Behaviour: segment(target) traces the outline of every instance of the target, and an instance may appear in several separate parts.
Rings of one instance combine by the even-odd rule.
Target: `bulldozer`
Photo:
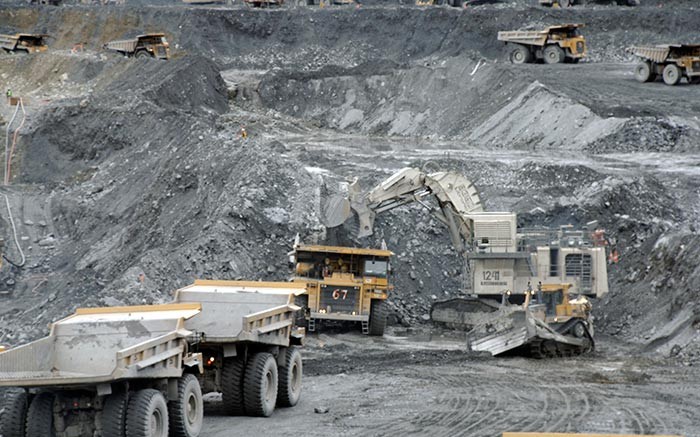
[[[467,336],[470,349],[477,351],[486,351],[496,356],[508,352],[514,352],[538,358],[560,357],[578,355],[594,350],[593,327],[591,312],[592,306],[589,300],[584,296],[573,298],[570,293],[571,284],[539,284],[536,290],[528,290],[524,292],[525,300],[522,305],[506,305],[494,312],[493,317],[472,329]]]
[[[297,240],[290,255],[290,262],[294,269],[293,282],[302,282],[306,284],[306,293],[297,297],[296,303],[303,309],[298,314],[298,324],[306,327],[309,332],[317,331],[322,323],[360,323],[364,334],[380,336],[384,333],[387,320],[385,301],[393,287],[390,283],[392,251],[384,249],[371,249],[331,246],[309,245],[300,244]]]
[[[441,172],[428,173],[416,168],[404,168],[388,178],[366,193],[361,192],[357,178],[348,185],[348,196],[343,199],[332,198],[328,201],[325,216],[332,224],[356,222],[358,239],[372,234],[376,215],[414,202],[425,207],[439,221],[446,225],[453,247],[463,260],[463,284],[462,297],[434,303],[430,313],[432,321],[453,328],[469,330],[500,317],[497,313],[510,304],[521,305],[527,303],[528,293],[535,285],[541,293],[547,293],[550,288],[561,290],[569,305],[568,296],[601,297],[608,293],[606,240],[603,229],[578,229],[571,225],[562,226],[557,229],[541,228],[517,228],[517,214],[509,212],[486,212],[477,189],[466,177],[454,172]],[[592,340],[592,324],[586,319],[590,327],[588,331]],[[544,319],[539,324],[558,323]],[[437,204],[437,208],[429,203],[429,198]],[[555,331],[560,327],[552,326],[550,330]],[[592,221],[588,228],[598,225]]]

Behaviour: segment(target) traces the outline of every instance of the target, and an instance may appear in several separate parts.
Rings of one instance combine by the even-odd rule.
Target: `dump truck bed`
[[[567,24],[563,25],[553,26],[548,27],[543,30],[529,31],[525,30],[511,31],[498,31],[498,40],[500,41],[516,43],[528,45],[544,46],[546,44],[550,34],[559,31],[572,30],[583,26],[579,24]]]
[[[126,40],[121,40],[111,41],[105,44],[104,48],[112,50],[130,53],[134,51],[138,43],[138,39],[130,39]]]
[[[294,313],[301,308],[294,305],[294,297],[307,291],[304,283],[280,282],[213,281],[200,280],[191,285],[176,291],[175,303],[197,303],[202,305],[202,313],[186,323],[187,328],[200,336],[203,343],[230,343],[243,341],[282,346],[288,346],[294,322]]]
[[[19,39],[19,36],[15,35],[12,35],[0,34],[0,48],[2,48],[8,50],[13,50],[16,46]]]
[[[134,38],[130,39],[111,41],[103,45],[105,49],[113,50],[128,53],[133,53],[136,49],[141,39],[161,38],[166,35],[162,33],[154,33],[150,34],[139,35]]]
[[[198,304],[79,309],[75,314],[52,325],[50,335],[37,341],[0,353],[0,386],[11,386],[20,387],[85,385],[132,378],[162,377],[181,376],[181,367],[187,347],[185,338],[190,334],[184,327],[184,321],[200,313],[201,309]]]
[[[669,59],[674,57],[673,54],[685,52],[692,53],[694,52],[695,56],[700,56],[700,44],[670,44],[666,45],[646,46],[632,46],[629,50],[636,56],[650,60],[657,63],[661,63],[665,62]]]
[[[546,31],[498,31],[498,40],[500,41],[517,43],[530,45],[545,46],[549,33]]]

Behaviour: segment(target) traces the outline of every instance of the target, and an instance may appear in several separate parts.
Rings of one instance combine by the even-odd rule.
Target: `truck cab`
[[[309,331],[316,331],[318,321],[360,322],[364,334],[383,335],[386,324],[386,314],[385,301],[393,287],[390,283],[392,252],[388,250],[312,245],[297,245],[290,254],[290,260],[293,267],[293,281],[307,283],[307,293],[302,298],[300,303],[304,311],[304,321]]]

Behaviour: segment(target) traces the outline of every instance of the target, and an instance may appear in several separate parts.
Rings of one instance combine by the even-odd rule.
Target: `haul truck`
[[[122,437],[198,437],[203,421],[203,393],[221,391],[227,413],[269,417],[275,407],[294,406],[300,397],[302,365],[300,352],[293,346],[301,344],[301,335],[294,328],[294,297],[304,291],[304,284],[219,281],[196,281],[193,285],[177,290],[175,302],[165,305],[78,309],[74,315],[52,324],[49,337],[0,353],[0,387],[12,387],[3,398],[0,408],[0,434],[4,437],[74,437],[83,436]]]
[[[390,250],[295,244],[294,251],[290,254],[294,270],[294,281],[306,284],[307,293],[298,300],[304,311],[304,323],[310,332],[317,330],[317,321],[348,321],[361,323],[363,334],[383,336],[387,319],[385,304],[388,293],[394,287],[388,282],[391,270],[390,260],[393,254]]]
[[[152,58],[166,60],[170,57],[170,47],[164,33],[153,33],[149,34],[139,35],[132,39],[111,41],[103,45],[104,49],[116,52],[128,57],[143,58]]]
[[[0,34],[0,49],[6,53],[39,53],[47,51],[48,47],[45,42],[49,35],[43,34],[20,34],[10,35]]]
[[[690,84],[700,84],[700,44],[674,44],[670,45],[648,46],[638,46],[627,49],[641,60],[635,67],[635,78],[642,83],[655,81],[660,76],[667,85],[676,86],[685,77]]]
[[[497,36],[498,40],[510,46],[510,61],[515,64],[521,64],[542,61],[548,64],[565,63],[577,63],[586,56],[586,44],[585,39],[580,33],[579,29],[583,27],[583,24],[563,24],[565,25],[550,26],[542,30],[532,31],[500,31]]]

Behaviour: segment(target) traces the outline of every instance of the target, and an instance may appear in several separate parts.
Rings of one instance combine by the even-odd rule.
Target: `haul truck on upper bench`
[[[323,322],[360,322],[364,334],[382,336],[388,319],[385,304],[389,291],[394,288],[389,282],[391,271],[390,259],[394,255],[391,251],[383,249],[369,249],[332,246],[304,245],[296,242],[290,260],[294,267],[294,282],[305,284],[307,292],[298,298],[297,302],[302,309],[300,323],[304,325],[312,332],[318,329],[317,325]]]
[[[0,53],[6,53],[10,54],[19,53],[23,53],[27,54],[32,53],[39,53],[47,51],[48,47],[46,44],[46,39],[50,36],[45,34],[28,34],[20,33],[12,35],[0,34]]]
[[[583,24],[563,24],[565,25],[550,26],[542,30],[499,31],[497,36],[498,40],[509,46],[509,57],[511,62],[515,64],[531,63],[541,61],[547,64],[566,63],[577,63],[586,56],[586,42],[579,29],[583,27]]]
[[[164,305],[78,309],[75,314],[53,324],[48,337],[0,353],[0,387],[11,387],[0,401],[0,434],[4,437],[198,437],[203,423],[203,393],[222,392],[224,410],[231,415],[269,416],[276,407],[295,406],[301,394],[302,363],[299,349],[304,335],[294,327],[295,297],[305,292],[305,284],[281,282],[197,281],[192,285],[177,290],[173,303]]]

